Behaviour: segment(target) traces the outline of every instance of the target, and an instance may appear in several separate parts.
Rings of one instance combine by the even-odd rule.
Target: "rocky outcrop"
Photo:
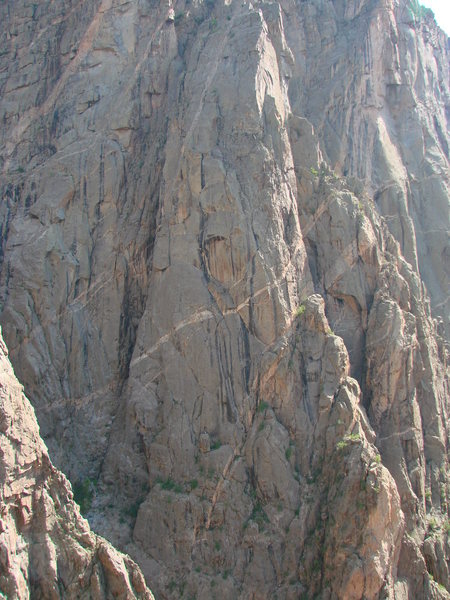
[[[74,501],[70,483],[52,464],[40,435],[34,412],[13,372],[4,343],[0,336],[0,498],[1,506],[0,529],[0,596],[11,599],[42,598],[84,598],[97,599],[118,598],[127,599],[136,598],[152,600],[152,596],[137,565],[128,557],[118,552],[105,540],[92,533]]]
[[[429,15],[412,0],[238,2],[58,1],[30,5],[9,1],[0,6],[4,53],[1,60],[2,174],[1,320],[12,361],[34,405],[51,456],[79,488],[86,481],[94,496],[86,511],[94,529],[131,553],[161,597],[195,597],[248,598],[446,598],[448,585],[448,387],[445,346],[447,286],[449,61],[448,41]]]
[[[300,11],[287,10],[291,18],[285,20],[286,37],[294,56],[304,59],[295,61],[290,82],[290,98],[293,112],[307,116],[318,133],[322,155],[337,173],[363,179],[379,211],[386,217],[386,224],[399,243],[403,256],[420,275],[427,288],[435,314],[444,318],[448,332],[448,274],[446,270],[448,245],[449,149],[448,143],[449,79],[448,38],[436,25],[431,12],[416,1],[346,2],[309,3]]]

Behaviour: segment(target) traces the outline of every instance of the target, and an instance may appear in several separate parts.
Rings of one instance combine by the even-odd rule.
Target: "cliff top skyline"
[[[420,3],[424,6],[431,9],[434,13],[436,20],[437,24],[445,31],[448,36],[450,35],[450,3],[446,0],[424,0]]]

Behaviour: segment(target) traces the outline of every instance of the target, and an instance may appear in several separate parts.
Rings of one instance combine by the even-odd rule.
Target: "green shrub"
[[[176,483],[173,479],[169,478],[165,480],[161,479],[162,478],[157,478],[156,483],[160,484],[161,488],[162,489],[166,491],[173,491],[176,493],[183,493],[184,491],[183,486],[180,484]]]
[[[344,450],[350,444],[354,442],[357,442],[361,439],[359,434],[348,434],[341,440],[336,444],[336,449],[339,450]]]
[[[441,484],[440,489],[440,494],[441,504],[445,505],[446,503],[446,489],[444,484]]]
[[[315,559],[312,566],[312,571],[313,573],[317,573],[321,571],[321,562],[319,559]]]
[[[81,481],[77,481],[73,486],[73,491],[74,501],[79,505],[81,514],[84,515],[88,512],[91,506],[94,492],[94,486],[92,482],[89,478],[85,478],[85,479]]]
[[[169,491],[173,490],[176,484],[175,483],[173,479],[169,478],[165,480],[164,480],[158,478],[157,483],[159,483],[162,489],[168,491]]]
[[[130,517],[134,519],[136,519],[140,505],[140,501],[137,501],[134,503],[126,509],[125,510],[125,514]]]
[[[180,12],[175,15],[174,20],[175,25],[176,25],[180,24],[184,17],[184,13],[182,12]]]
[[[345,449],[348,445],[348,442],[344,439],[342,440],[340,440],[336,445],[336,449],[340,451],[341,450]]]
[[[306,309],[306,306],[303,304],[302,304],[296,309],[295,313],[296,317],[300,317],[301,316],[305,313]]]
[[[269,520],[266,513],[262,507],[261,503],[260,502],[256,502],[253,509],[250,519],[255,521],[258,525],[264,523],[264,522],[268,523],[270,521]]]

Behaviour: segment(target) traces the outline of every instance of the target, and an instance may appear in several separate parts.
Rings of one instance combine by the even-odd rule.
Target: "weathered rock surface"
[[[53,460],[75,482],[96,482],[96,494],[88,516],[94,528],[135,557],[160,597],[377,599],[448,598],[449,582],[448,386],[445,341],[448,337],[449,79],[448,39],[414,0],[322,0],[267,2],[52,1],[30,4],[23,1],[1,3],[0,93],[2,194],[1,223],[0,319],[16,370],[33,404]]]
[[[74,501],[69,482],[52,464],[40,435],[33,408],[25,396],[9,361],[6,347],[0,334],[0,502],[1,506],[0,525],[0,596],[9,600],[32,598],[58,599],[63,598],[107,599],[111,598],[152,600],[153,596],[148,589],[139,567],[128,557],[118,552],[105,540],[92,533]]]

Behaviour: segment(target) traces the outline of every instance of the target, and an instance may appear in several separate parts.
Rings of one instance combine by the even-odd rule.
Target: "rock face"
[[[87,523],[80,515],[68,481],[51,463],[45,445],[40,437],[34,411],[15,376],[3,340],[0,334],[0,497],[1,507],[0,530],[0,596],[9,599],[44,598],[48,599],[69,598],[103,599],[112,598],[153,600],[139,568],[130,558],[119,553],[105,540],[93,534]]]
[[[398,599],[447,598],[449,588],[448,384],[445,341],[448,337],[449,112],[450,108],[448,39],[416,0],[198,1],[46,0],[34,5],[22,0],[1,3],[0,108],[1,226],[0,319],[15,368],[33,404],[53,461],[76,485],[96,483],[88,516],[94,529],[133,555],[161,598]]]

